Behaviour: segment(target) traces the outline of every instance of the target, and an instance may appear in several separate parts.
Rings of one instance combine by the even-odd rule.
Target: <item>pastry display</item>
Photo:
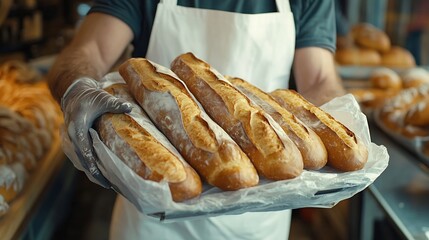
[[[48,88],[47,84],[39,74],[24,63],[12,61],[0,65],[0,165],[3,170],[0,173],[0,194],[6,203],[10,203],[19,193],[25,184],[26,176],[31,174],[37,167],[38,163],[46,154],[50,149],[55,137],[57,137],[60,124],[62,123],[62,115],[59,107],[52,97]]]
[[[393,68],[398,68],[402,69],[411,68],[416,66],[414,57],[408,50],[399,46],[392,45],[390,38],[385,32],[368,23],[359,23],[351,27],[349,34],[340,38],[340,42],[337,46],[337,50],[335,54],[335,60],[339,65],[348,66],[381,66]]]

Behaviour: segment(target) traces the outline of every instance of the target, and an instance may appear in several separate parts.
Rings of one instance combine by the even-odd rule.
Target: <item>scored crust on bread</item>
[[[213,120],[208,117],[181,80],[169,69],[143,58],[133,58],[128,60],[120,66],[119,71],[127,83],[132,94],[155,124],[164,134],[193,168],[210,184],[224,190],[235,190],[257,185],[259,181],[258,174],[249,159],[238,146]]]
[[[114,84],[105,89],[108,92],[131,103],[133,107],[131,114],[115,114],[109,113],[102,115],[96,125],[99,134],[101,139],[120,159],[143,179],[159,182],[164,181],[168,182],[171,193],[174,201],[179,202],[196,197],[202,192],[202,184],[199,176],[180,155],[162,134],[156,128],[147,116],[132,98],[125,84]]]
[[[425,84],[419,87],[404,89],[389,101],[385,103],[378,113],[378,117],[384,125],[384,126],[409,138],[417,136],[427,136],[429,132],[424,126],[427,119],[425,103],[429,97],[429,84]]]
[[[405,72],[402,77],[404,88],[407,88],[418,87],[425,84],[429,84],[429,73],[426,69],[422,68],[414,68]]]
[[[315,106],[295,91],[284,89],[280,89],[272,92],[271,95],[284,107],[292,113],[309,127],[317,133],[323,142],[328,152],[328,164],[334,168],[343,171],[352,171],[362,169],[366,163],[368,158],[368,150],[361,140],[350,130],[330,115],[321,109]]]
[[[231,84],[219,73],[207,63],[197,58],[191,53],[187,53],[179,56],[172,63],[171,68],[186,84],[192,93],[198,100],[209,115],[236,141],[251,160],[260,174],[269,179],[274,180],[280,180],[294,178],[301,174],[303,167],[302,157],[298,149],[277,123],[265,112]]]
[[[407,124],[424,127],[429,126],[429,95],[427,95],[425,99],[410,107],[405,116],[405,123]]]
[[[290,112],[277,103],[273,97],[250,83],[242,79],[234,77],[229,77],[225,77],[237,88],[269,114],[282,128],[299,149],[302,155],[305,169],[313,170],[317,170],[325,166],[327,161],[327,152],[323,143],[317,134],[312,130],[306,126]]]

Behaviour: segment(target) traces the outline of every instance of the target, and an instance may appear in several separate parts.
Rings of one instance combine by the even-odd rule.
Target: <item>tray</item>
[[[359,136],[368,148],[369,154],[368,161],[363,169],[351,172],[340,172],[326,166],[318,171],[305,171],[298,177],[292,180],[272,181],[261,179],[259,185],[249,188],[236,191],[223,191],[215,187],[204,185],[202,196],[180,203],[173,202],[167,183],[163,182],[160,183],[144,180],[137,175],[103,144],[95,130],[90,131],[94,148],[100,161],[97,164],[102,173],[112,184],[114,190],[124,196],[142,213],[161,221],[179,221],[212,216],[241,214],[247,212],[275,211],[308,207],[322,207],[327,208],[332,207],[342,200],[349,198],[366,188],[384,171],[388,164],[389,156],[386,148],[375,144],[370,141],[368,122],[366,117],[360,110],[358,104],[352,95],[350,94],[333,100],[321,107]],[[63,134],[63,150],[77,168],[81,170],[80,162],[69,139],[67,134]],[[120,76],[112,74],[104,77],[114,82]]]

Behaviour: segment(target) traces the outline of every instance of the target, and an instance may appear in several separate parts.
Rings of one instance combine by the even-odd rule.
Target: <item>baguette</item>
[[[368,155],[368,151],[366,147],[360,139],[355,134],[342,124],[336,120],[330,115],[309,102],[296,92],[292,90],[281,89],[283,90],[276,90],[270,94],[284,107],[305,123],[309,127],[315,131],[319,136],[323,142],[328,152],[328,165],[329,165],[338,170],[345,171],[352,171],[362,169],[367,161]]]
[[[327,152],[325,147],[319,136],[305,125],[291,113],[274,100],[273,97],[246,81],[239,78],[227,77],[228,80],[237,88],[258,105],[265,111],[276,121],[295,144],[301,152],[305,169],[313,170],[317,170],[325,166],[327,162]]]
[[[197,58],[191,53],[187,53],[179,56],[172,62],[172,69],[186,84],[190,90],[201,104],[207,113],[235,140],[251,160],[259,173],[266,178],[273,180],[281,180],[294,178],[301,174],[303,167],[303,163],[301,154],[298,149],[281,128],[272,118],[242,93],[229,83],[223,76],[213,69],[208,64]]]
[[[429,94],[425,99],[410,107],[406,113],[405,118],[405,124],[408,124],[423,127],[429,126]]]
[[[391,48],[391,44],[390,39],[386,33],[380,29],[377,28],[370,24],[366,23],[361,23],[352,27],[351,34],[357,44],[361,47],[371,49],[382,52],[386,52]]]
[[[133,95],[152,120],[178,150],[181,154],[208,183],[223,190],[235,190],[258,185],[259,177],[254,167],[248,158],[234,141],[211,119],[207,116],[188,90],[183,82],[172,72],[166,68],[142,58],[134,58],[127,61],[120,66],[119,71],[128,84]]]
[[[126,114],[115,114],[109,113],[102,115],[98,122],[96,123],[96,127],[101,139],[109,148],[135,172],[144,179],[157,182],[164,181],[168,182],[172,197],[174,201],[179,202],[196,197],[202,192],[202,186],[201,179],[192,167],[185,161],[171,144],[156,128],[150,121],[148,117],[134,101],[129,93],[125,84],[115,84],[105,89],[106,91],[117,97],[122,98],[133,104],[133,109],[130,115]]]
[[[407,88],[403,90],[390,100],[383,105],[379,112],[378,117],[380,121],[384,124],[384,126],[409,138],[412,138],[418,136],[427,136],[428,132],[424,124],[427,118],[425,112],[425,102],[429,95],[429,84],[425,84],[421,86],[413,88]]]

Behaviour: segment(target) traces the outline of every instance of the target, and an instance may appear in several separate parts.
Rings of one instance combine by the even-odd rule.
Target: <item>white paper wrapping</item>
[[[272,181],[261,179],[258,186],[236,191],[225,192],[217,188],[204,184],[203,194],[199,197],[182,203],[173,203],[167,182],[159,183],[143,180],[129,168],[101,142],[95,130],[90,130],[94,148],[100,161],[98,165],[102,173],[112,184],[114,190],[121,194],[137,207],[141,212],[164,221],[176,221],[193,218],[231,214],[240,214],[246,212],[271,211],[309,207],[322,207],[327,208],[332,207],[340,201],[351,197],[364,189],[369,185],[384,171],[388,164],[389,156],[385,147],[377,145],[371,142],[366,117],[359,109],[359,105],[351,94],[336,98],[321,107],[357,134],[368,147],[369,153],[368,162],[362,170],[351,172],[339,172],[329,167],[325,167],[318,171],[304,171],[300,176],[292,180]],[[66,134],[63,134],[63,145],[65,153],[75,164],[80,165],[71,143]],[[118,75],[109,74],[105,79],[114,80]]]

